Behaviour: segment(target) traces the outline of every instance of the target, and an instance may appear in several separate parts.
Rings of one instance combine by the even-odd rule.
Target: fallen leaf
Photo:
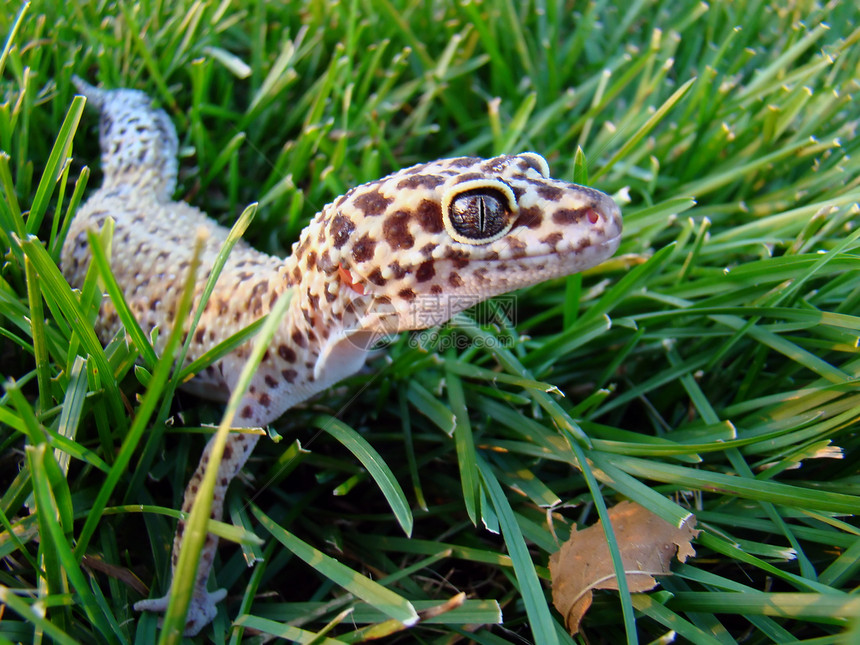
[[[673,555],[681,562],[696,554],[689,542],[700,533],[694,527],[697,519],[691,514],[680,529],[667,522],[638,504],[625,501],[609,509],[608,513],[620,551],[628,587],[632,593],[652,590],[658,584],[653,575],[671,575],[670,566]],[[553,606],[564,616],[566,626],[572,635],[577,633],[583,616],[591,605],[593,589],[619,589],[602,523],[598,522],[588,528],[578,532],[574,526],[568,541],[555,553],[550,556],[549,565],[552,581]]]

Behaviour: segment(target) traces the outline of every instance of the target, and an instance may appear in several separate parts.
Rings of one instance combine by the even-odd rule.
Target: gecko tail
[[[107,90],[94,87],[75,75],[72,80],[76,88],[100,112],[100,142],[104,179],[103,188],[110,190],[123,186],[134,187],[138,193],[142,189],[151,189],[159,201],[169,201],[175,189],[178,169],[177,159],[178,141],[174,126],[165,112],[152,106],[151,99],[142,91],[126,89]]]

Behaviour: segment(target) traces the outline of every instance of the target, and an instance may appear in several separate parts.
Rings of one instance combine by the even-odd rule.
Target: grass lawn
[[[585,274],[540,284],[431,334],[399,336],[362,372],[277,420],[232,488],[211,585],[230,590],[217,619],[196,641],[260,642],[269,634],[305,643],[350,643],[382,634],[392,643],[665,643],[860,643],[860,388],[860,233],[857,226],[860,195],[860,11],[854,2],[637,1],[622,9],[600,1],[374,1],[65,3],[47,0],[26,5],[8,1],[0,13],[0,32],[9,37],[0,59],[0,380],[0,642],[156,642],[157,617],[134,614],[130,605],[169,584],[169,548],[184,487],[223,408],[176,389],[183,375],[117,338],[104,350],[92,334],[96,273],[81,294],[70,290],[55,267],[70,216],[100,180],[96,116],[74,97],[72,74],[105,86],[142,88],[169,112],[180,134],[181,166],[178,194],[229,226],[250,202],[260,203],[245,238],[264,251],[284,255],[316,210],[351,187],[415,163],[443,157],[537,151],[547,157],[555,177],[587,183],[615,196],[624,213],[625,237],[615,258]],[[570,637],[552,604],[548,558],[576,527],[590,526],[621,500],[633,500],[674,524],[693,512],[698,521],[697,553],[650,593],[599,591],[578,635]],[[406,630],[395,620],[447,602],[462,591],[466,604]]]

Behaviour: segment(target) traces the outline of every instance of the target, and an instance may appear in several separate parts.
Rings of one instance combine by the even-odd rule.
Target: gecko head
[[[319,244],[313,267],[337,276],[340,288],[365,312],[363,326],[385,332],[427,328],[447,321],[451,316],[487,298],[552,278],[575,273],[599,264],[616,252],[621,233],[621,213],[614,200],[599,191],[552,178],[546,160],[533,152],[487,159],[463,157],[417,165],[356,188],[326,207],[311,227]],[[299,266],[307,259],[307,245],[304,240],[298,245]]]

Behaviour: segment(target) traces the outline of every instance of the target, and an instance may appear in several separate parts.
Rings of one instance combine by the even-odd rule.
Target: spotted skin
[[[353,189],[324,207],[306,227],[286,260],[260,253],[241,241],[235,246],[192,336],[186,364],[267,313],[282,294],[292,288],[294,296],[240,406],[237,422],[242,428],[266,425],[294,406],[360,369],[374,340],[382,334],[437,325],[475,303],[501,293],[593,267],[615,253],[621,234],[621,214],[613,199],[595,190],[551,178],[546,161],[534,152],[492,158],[462,157],[419,164]],[[197,300],[228,232],[195,207],[172,200],[177,171],[175,130],[164,112],[153,108],[147,95],[133,90],[99,90],[75,78],[76,87],[99,109],[104,183],[79,210],[62,250],[62,270],[72,286],[81,287],[90,259],[87,231],[100,229],[108,216],[115,220],[111,268],[144,332],[160,328],[155,348],[160,354],[172,326],[191,254],[190,238],[201,229],[206,235],[196,289]],[[227,400],[251,348],[248,343],[216,362],[187,383],[187,389],[216,400]],[[213,618],[225,590],[209,593],[205,587],[218,539],[209,534],[202,556],[185,634],[195,635]],[[220,519],[227,487],[252,453],[258,435],[232,433],[219,466],[211,517]],[[96,331],[105,343],[121,328],[114,305],[106,297],[100,309]],[[186,489],[182,510],[189,513],[209,460],[211,441]],[[169,596],[137,602],[137,610],[165,610]],[[177,561],[186,522],[179,520],[173,548],[173,566]]]

